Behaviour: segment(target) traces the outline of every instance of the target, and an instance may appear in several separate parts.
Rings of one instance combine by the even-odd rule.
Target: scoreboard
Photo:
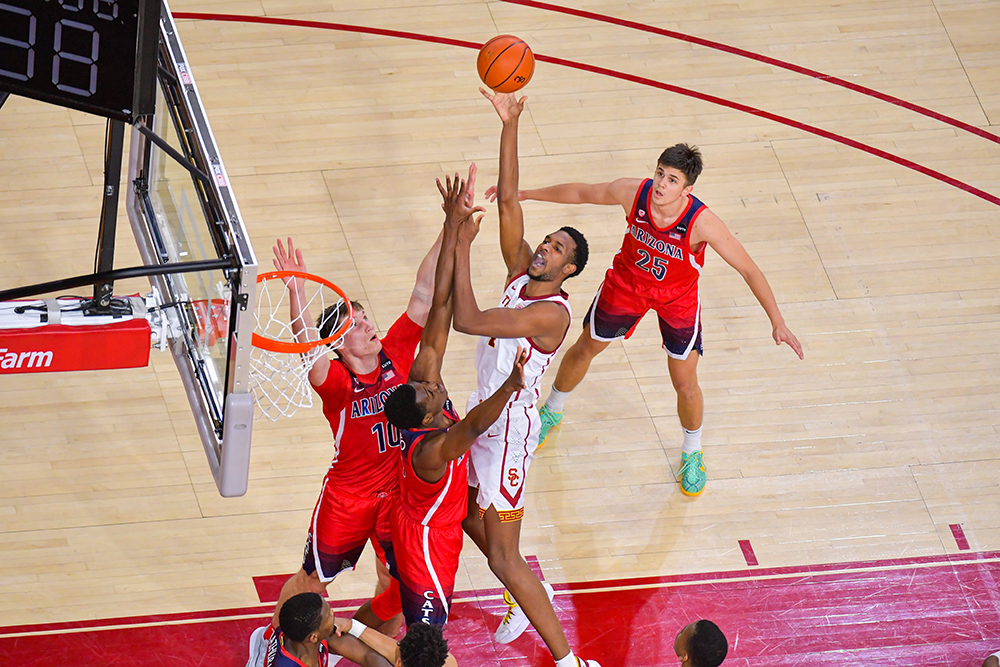
[[[0,0],[0,90],[131,123],[138,116],[151,114],[154,109],[159,26],[160,0]]]

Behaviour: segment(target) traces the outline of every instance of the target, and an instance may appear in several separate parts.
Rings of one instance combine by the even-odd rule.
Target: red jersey
[[[447,429],[414,429],[403,431],[402,466],[400,480],[400,493],[399,508],[414,522],[433,528],[444,528],[458,525],[466,517],[468,500],[468,455],[464,454],[456,460],[449,461],[445,474],[436,483],[428,483],[417,476],[412,465],[412,455],[416,444],[430,434],[447,431]],[[460,420],[449,398],[444,406],[444,414],[456,422]]]
[[[659,301],[667,303],[688,294],[697,295],[696,286],[704,263],[705,243],[697,253],[692,252],[689,239],[690,229],[697,218],[707,207],[696,197],[689,195],[687,205],[677,219],[663,230],[654,226],[649,212],[653,181],[647,178],[639,188],[627,220],[628,227],[621,248],[615,256],[607,279],[626,289],[651,293]]]
[[[399,451],[402,440],[398,431],[388,423],[383,413],[384,399],[399,385],[406,382],[423,329],[416,324],[404,313],[392,326],[382,340],[382,350],[379,354],[379,367],[371,373],[360,376],[354,373],[339,359],[333,360],[327,377],[322,385],[314,388],[322,400],[324,414],[330,424],[335,440],[335,453],[327,474],[328,483],[332,488],[360,496],[389,491],[397,488]]]

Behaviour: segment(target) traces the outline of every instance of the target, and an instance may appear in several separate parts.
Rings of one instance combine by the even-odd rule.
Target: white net
[[[293,415],[300,407],[312,407],[313,394],[308,378],[310,371],[319,356],[341,346],[345,335],[353,326],[350,304],[332,284],[309,275],[293,272],[272,272],[258,278],[258,295],[255,317],[254,343],[251,355],[251,388],[258,410],[255,419],[264,416],[273,421]]]

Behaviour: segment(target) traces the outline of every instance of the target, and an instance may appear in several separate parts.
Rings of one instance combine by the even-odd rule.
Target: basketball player
[[[391,573],[398,582],[404,617],[409,628],[420,622],[443,626],[447,620],[463,540],[462,523],[466,513],[468,450],[478,436],[497,420],[512,394],[523,389],[523,367],[526,354],[522,349],[512,361],[512,367],[494,395],[486,397],[461,420],[456,413],[441,379],[440,370],[452,319],[452,288],[457,238],[479,224],[469,217],[484,209],[471,207],[464,195],[465,184],[456,176],[454,184],[448,179],[444,188],[438,183],[445,201],[446,219],[431,311],[421,339],[420,351],[412,365],[407,383],[397,388],[386,400],[384,410],[389,422],[402,431],[403,439],[399,502],[392,515],[392,542],[387,552]]]
[[[986,657],[981,667],[1000,667],[1000,650]]]
[[[703,619],[686,626],[676,635],[674,646],[675,653],[680,660],[682,667],[718,667],[724,660],[728,652],[728,644],[725,636],[715,623]]]
[[[301,569],[283,585],[272,621],[276,625],[282,602],[292,595],[307,591],[324,593],[328,584],[343,570],[355,568],[366,543],[370,541],[377,555],[377,568],[386,573],[377,593],[391,582],[386,569],[384,548],[390,539],[390,510],[397,497],[400,436],[384,417],[381,405],[390,391],[406,380],[429,311],[435,270],[441,243],[440,236],[421,263],[407,308],[380,341],[360,302],[352,302],[354,326],[345,336],[343,346],[337,350],[335,361],[322,354],[309,372],[309,380],[322,401],[324,413],[334,435],[334,458],[326,474],[309,529]],[[307,271],[302,254],[289,237],[286,249],[279,238],[273,249],[275,267],[280,270]],[[313,321],[300,305],[305,303],[305,286],[300,282],[288,281],[291,321]],[[343,314],[326,311],[321,316],[316,331],[299,326],[296,334],[302,341],[325,337]],[[368,623],[387,622],[399,615],[398,605],[368,610],[375,615],[364,618]],[[398,630],[401,618],[381,628],[392,635]],[[475,164],[469,173],[470,195],[474,186]],[[399,597],[391,595],[383,599],[391,601]]]
[[[803,353],[799,341],[787,327],[765,276],[722,221],[691,193],[702,166],[700,151],[685,144],[677,144],[661,153],[652,179],[622,178],[609,183],[593,184],[568,183],[517,193],[520,200],[620,205],[626,213],[628,226],[621,249],[617,252],[584,322],[584,331],[562,360],[551,392],[540,412],[542,423],[540,437],[543,444],[550,429],[562,421],[563,406],[570,392],[582,381],[592,360],[613,341],[630,338],[639,320],[651,309],[657,312],[663,346],[667,353],[669,374],[677,395],[678,416],[684,432],[679,479],[683,494],[696,497],[704,490],[707,480],[701,448],[703,400],[695,369],[703,352],[698,283],[708,245],[743,277],[771,321],[773,338],[777,344],[787,343],[801,360]]]
[[[476,358],[478,385],[468,402],[470,406],[492,395],[512,367],[520,348],[529,350],[525,363],[525,389],[514,394],[500,417],[470,448],[468,514],[462,526],[488,559],[491,570],[506,587],[505,599],[510,607],[495,635],[497,642],[511,642],[531,623],[545,642],[558,667],[597,666],[597,662],[578,660],[573,654],[553,608],[551,587],[542,584],[519,552],[519,538],[524,508],[526,475],[538,444],[539,416],[535,406],[542,376],[564,340],[572,318],[567,295],[562,289],[563,282],[584,270],[588,253],[587,241],[576,229],[565,227],[546,236],[533,253],[524,238],[524,220],[518,197],[517,123],[526,99],[480,90],[492,103],[502,122],[498,180],[500,247],[508,272],[499,307],[480,312],[471,284],[470,233],[460,237],[456,258],[455,283],[455,329],[479,337]],[[469,232],[478,230],[471,222]]]
[[[280,623],[270,638],[270,645],[265,663],[266,667],[325,667],[336,662],[342,656],[364,667],[391,667],[387,659],[363,642],[352,636],[343,636],[337,631],[336,620],[327,602],[317,593],[301,593],[289,598],[282,607],[279,616]],[[328,662],[332,654],[338,659],[332,663]]]

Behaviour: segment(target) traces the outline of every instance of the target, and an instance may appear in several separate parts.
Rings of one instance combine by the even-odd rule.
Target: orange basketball
[[[507,93],[519,90],[529,82],[534,70],[534,57],[531,50],[523,40],[511,35],[501,35],[491,39],[482,46],[478,56],[477,65],[479,76],[488,88],[500,93]]]

